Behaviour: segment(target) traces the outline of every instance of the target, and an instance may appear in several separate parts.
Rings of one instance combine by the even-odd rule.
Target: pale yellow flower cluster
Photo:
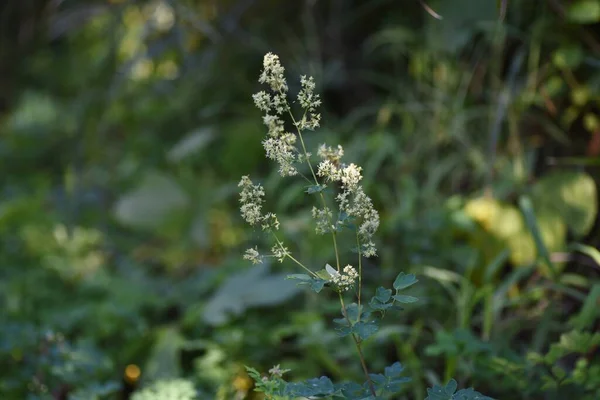
[[[260,223],[262,229],[266,231],[279,229],[279,222],[275,214],[272,213],[262,214],[262,203],[264,203],[264,197],[265,193],[263,187],[259,184],[254,184],[248,176],[243,176],[238,185],[241,189],[239,202],[242,204],[240,208],[241,214],[245,221],[249,223],[252,227]]]
[[[372,201],[365,193],[360,183],[362,179],[362,168],[352,163],[348,165],[340,163],[343,155],[343,149],[339,145],[336,151],[330,147],[323,145],[319,148],[318,154],[323,160],[318,164],[317,175],[330,182],[340,182],[342,190],[336,197],[340,210],[344,212],[350,217],[358,219],[359,223],[358,232],[361,243],[361,250],[363,255],[367,257],[376,256],[376,248],[372,239],[379,226],[380,222],[379,214],[373,206]]]
[[[348,265],[344,268],[342,273],[335,273],[332,277],[332,282],[341,290],[345,291],[349,290],[353,286],[355,282],[358,277],[358,272],[350,265]]]

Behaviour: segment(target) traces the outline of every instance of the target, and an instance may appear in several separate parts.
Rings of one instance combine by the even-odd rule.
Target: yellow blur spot
[[[125,369],[124,376],[127,382],[134,384],[139,378],[141,374],[141,370],[138,366],[134,364],[129,364]]]
[[[236,390],[245,394],[246,393],[250,390],[253,384],[252,380],[246,375],[237,375],[233,382],[233,386]]]

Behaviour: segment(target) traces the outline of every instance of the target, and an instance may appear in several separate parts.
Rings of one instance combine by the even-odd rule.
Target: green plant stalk
[[[367,379],[368,384],[372,394],[375,398],[377,396],[375,388],[368,371],[362,350],[361,343],[353,332],[351,335],[355,344],[360,360],[363,371]],[[347,314],[345,304],[341,292],[337,292],[342,306],[342,311],[344,316],[350,325],[353,326]],[[360,308],[358,311],[360,315]]]
[[[446,363],[445,370],[444,381],[449,381],[454,376],[458,362],[458,356],[456,355],[451,355],[446,357]]]
[[[368,369],[365,361],[360,342],[354,333],[351,334],[358,353],[361,365],[373,396],[377,397],[374,385],[370,377]],[[309,162],[308,153],[300,130],[288,104],[288,112],[298,133],[305,158],[316,184],[316,185],[320,185],[311,163]],[[337,269],[339,273],[341,269],[340,267],[339,254],[336,237],[336,232],[332,230],[332,238],[334,246]],[[347,314],[345,304],[342,296],[340,292],[338,293],[343,314],[351,327],[352,323]],[[360,290],[362,270],[361,268],[362,264],[360,260],[360,252],[359,254],[359,292]],[[326,202],[323,193],[319,192],[323,207],[326,207]],[[360,307],[359,309],[359,319],[360,317]]]
[[[319,185],[319,182],[317,178],[311,163],[310,163],[308,155],[301,131],[300,130],[288,104],[287,110],[297,131],[303,151],[304,157],[308,165],[316,185]],[[332,230],[332,238],[334,246],[335,251],[336,263],[337,270],[339,273],[341,269],[340,267],[339,254],[337,244],[336,236],[336,232]],[[327,207],[325,199],[321,191],[319,194],[324,208]],[[332,226],[331,219],[330,217],[329,221]]]
[[[359,269],[358,280],[359,280],[358,287],[357,299],[358,307],[359,311],[360,311],[361,307],[361,299],[362,277],[362,257],[360,239],[358,233],[358,229],[356,232],[356,236],[358,255],[358,265]],[[358,312],[357,322],[360,322],[360,312]]]
[[[310,274],[316,278],[319,278],[319,276],[299,261],[290,254],[288,253],[285,255],[298,265],[305,270]],[[283,244],[282,243],[274,233],[273,234],[273,235],[278,244],[281,248],[283,248]]]
[[[492,286],[487,286],[483,289],[486,291],[484,299],[484,312],[483,327],[482,338],[487,341],[490,340],[493,323],[494,316],[493,309],[494,295]]]

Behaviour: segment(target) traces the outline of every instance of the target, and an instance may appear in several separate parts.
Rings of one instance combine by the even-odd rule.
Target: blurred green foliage
[[[319,238],[307,233],[311,209],[302,203],[303,187],[279,178],[260,148],[264,130],[251,99],[263,54],[274,50],[293,76],[308,72],[314,76],[324,101],[322,129],[307,139],[310,146],[323,142],[344,144],[348,158],[363,166],[367,188],[381,213],[380,257],[365,265],[365,285],[391,285],[400,269],[418,275],[421,284],[414,293],[422,300],[396,318],[388,318],[375,341],[364,343],[374,371],[399,360],[412,380],[402,399],[453,398],[457,378],[460,387],[472,386],[495,399],[599,398],[600,382],[598,343],[600,266],[597,187],[600,162],[600,11],[596,0],[509,0],[503,21],[496,1],[462,0],[426,2],[443,20],[434,19],[418,2],[341,0],[290,2],[267,0],[134,0],[80,1],[25,0],[0,4],[0,161],[0,394],[3,399],[123,399],[186,398],[257,399],[243,364],[269,369],[274,363],[290,369],[290,382],[322,375],[341,380],[361,376],[350,346],[332,330],[329,322],[339,311],[334,300],[302,292],[281,277],[291,272],[287,264],[252,268],[240,259],[246,244],[262,238],[243,227],[237,211],[236,184],[242,174],[261,175],[278,213],[295,216],[283,228],[309,262],[321,263],[332,255]]]

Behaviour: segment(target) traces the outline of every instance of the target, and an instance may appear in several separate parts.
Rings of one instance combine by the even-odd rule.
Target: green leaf
[[[394,295],[393,298],[397,301],[401,303],[407,304],[408,303],[413,303],[418,301],[418,298],[412,296],[404,295]]]
[[[356,303],[352,303],[346,307],[346,313],[348,317],[351,321],[355,321],[358,320],[359,313],[362,311],[362,305],[359,309],[359,307]],[[343,315],[343,311],[342,309],[342,313]]]
[[[566,16],[569,21],[582,24],[588,24],[595,23],[600,21],[600,3],[596,0],[580,0],[572,3],[567,9]]]
[[[600,251],[597,249],[593,247],[587,245],[579,244],[574,244],[570,246],[570,249],[578,251],[588,256],[596,263],[599,268],[600,266]]]
[[[580,45],[572,45],[570,46],[565,46],[560,48],[553,53],[553,61],[555,65],[559,68],[569,68],[573,69],[578,67],[584,59],[584,53]]]
[[[404,369],[404,368],[400,362],[396,362],[390,366],[386,367],[385,368],[384,373],[386,377],[393,378],[397,377],[401,375]]]
[[[353,325],[352,331],[359,336],[361,340],[364,340],[371,336],[377,332],[379,328],[377,324],[374,321],[368,322],[361,321]]]
[[[376,291],[375,299],[382,303],[385,303],[389,301],[391,297],[392,291],[391,289],[387,289],[383,287],[378,287]]]
[[[492,398],[485,396],[471,388],[467,389],[463,389],[455,393],[457,387],[457,383],[453,378],[443,387],[436,385],[432,388],[427,389],[428,397],[424,400],[493,400]]]
[[[172,162],[179,162],[191,156],[197,156],[199,152],[203,149],[213,140],[215,136],[212,129],[208,128],[202,128],[189,134],[179,141],[167,154],[167,159]]]
[[[593,178],[584,172],[560,171],[547,174],[536,183],[532,190],[532,201],[536,208],[547,209],[561,217],[571,231],[578,237],[585,236],[590,230],[595,222],[598,211],[597,189]]]
[[[144,368],[144,379],[150,381],[162,379],[176,378],[181,375],[181,369],[179,359],[179,353],[181,348],[184,343],[184,338],[177,327],[173,326],[168,326],[158,330],[156,341],[152,349],[151,354]]]
[[[204,308],[203,318],[209,325],[219,325],[227,322],[230,314],[237,315],[242,313],[248,308],[256,306],[270,306],[280,304],[296,295],[299,291],[295,284],[285,280],[286,274],[267,274],[268,265],[262,264],[254,267],[245,269],[229,277],[211,298]]]
[[[527,227],[528,227],[534,239],[538,254],[542,259],[548,268],[552,276],[556,277],[557,273],[556,267],[552,263],[548,249],[546,246],[538,225],[531,201],[528,197],[522,196],[519,200],[519,205],[523,213]]]
[[[306,187],[306,193],[311,194],[317,193],[321,192],[327,188],[327,186],[323,184],[324,185],[314,185]]]
[[[287,275],[286,279],[290,280],[294,280],[301,281],[296,284],[299,286],[306,285],[310,287],[310,289],[318,293],[321,291],[327,282],[327,280],[322,279],[318,278],[314,278],[306,274],[290,274],[292,275]]]
[[[411,286],[417,282],[419,281],[416,279],[414,274],[405,274],[404,272],[400,272],[396,278],[393,284],[393,286],[395,290],[401,290]]]
[[[320,396],[328,396],[333,394],[336,390],[331,380],[326,377],[308,379],[307,381],[298,383],[288,383],[284,391],[284,394],[290,396],[303,397]]]
[[[579,314],[572,319],[571,323],[575,328],[580,330],[592,327],[595,322],[600,316],[600,307],[597,306],[600,304],[600,283],[594,285],[589,292]]]
[[[160,173],[154,173],[146,175],[137,188],[125,194],[117,201],[114,212],[117,220],[124,224],[135,228],[146,229],[156,229],[160,227],[171,219],[173,212],[185,209],[189,205],[189,200],[188,196],[174,179],[167,175]]]

